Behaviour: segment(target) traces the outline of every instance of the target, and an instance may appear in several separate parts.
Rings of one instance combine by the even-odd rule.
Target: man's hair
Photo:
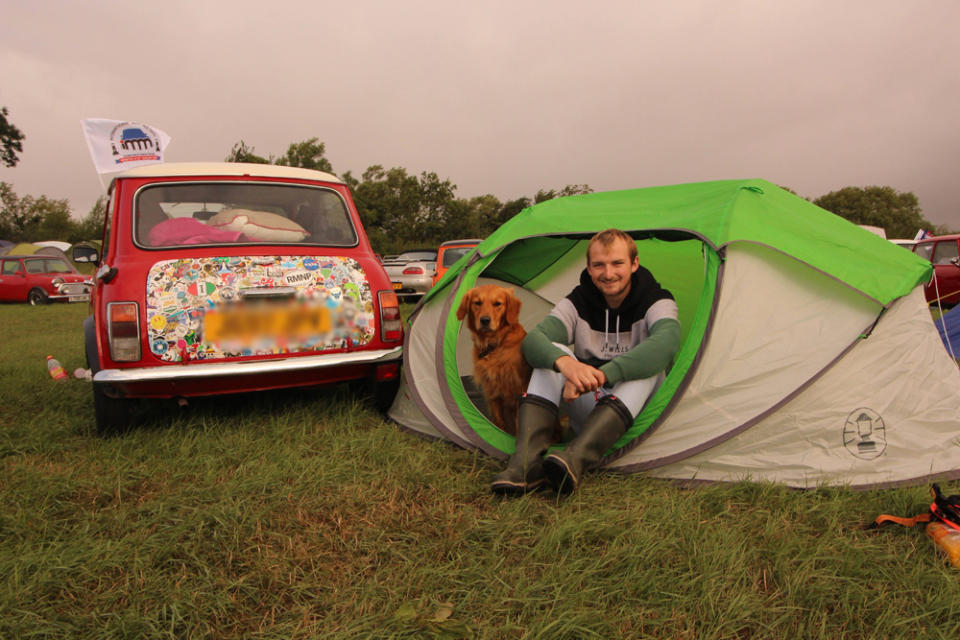
[[[588,244],[586,259],[589,264],[590,249],[596,242],[608,249],[617,239],[622,240],[627,243],[631,264],[638,256],[636,244],[632,237],[620,230],[615,228],[610,228],[595,234],[590,240]]]

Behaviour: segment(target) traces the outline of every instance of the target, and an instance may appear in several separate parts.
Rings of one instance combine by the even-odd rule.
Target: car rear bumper
[[[219,394],[334,383],[365,378],[389,378],[399,374],[399,364],[402,358],[402,346],[389,349],[295,357],[269,360],[176,364],[164,366],[100,370],[93,377],[94,383],[110,397],[165,397]]]
[[[415,281],[398,279],[391,280],[395,292],[399,295],[422,295],[429,291],[432,286],[432,277],[429,279],[424,279]]]

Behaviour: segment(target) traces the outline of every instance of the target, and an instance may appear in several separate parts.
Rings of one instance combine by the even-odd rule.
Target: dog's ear
[[[519,313],[523,302],[513,294],[513,288],[508,289],[506,316],[507,322],[512,325],[519,324]]]
[[[465,318],[468,313],[471,304],[472,296],[472,290],[468,290],[464,295],[462,299],[461,303],[457,311],[457,319],[461,321]]]

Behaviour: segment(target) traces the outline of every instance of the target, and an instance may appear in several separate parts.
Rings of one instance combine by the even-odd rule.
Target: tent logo
[[[862,407],[856,409],[848,415],[843,428],[843,439],[846,449],[855,457],[866,460],[871,460],[880,456],[886,448],[886,426],[881,416],[871,408]]]
[[[110,135],[111,153],[116,164],[139,161],[160,161],[162,149],[159,136],[152,128],[141,123],[124,122],[114,127]]]

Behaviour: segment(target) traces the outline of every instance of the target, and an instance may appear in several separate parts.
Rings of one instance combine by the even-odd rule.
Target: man
[[[676,304],[671,293],[661,287],[648,270],[640,266],[635,241],[621,230],[609,229],[596,234],[588,244],[586,269],[581,273],[580,284],[529,333],[523,343],[523,354],[534,369],[530,384],[520,402],[516,448],[505,470],[496,476],[490,488],[496,493],[519,496],[548,482],[558,493],[567,494],[577,489],[584,471],[595,465],[629,427],[663,379],[664,373],[680,346],[681,331]],[[548,448],[561,401],[566,402],[571,424],[577,435],[561,450],[543,457]]]

